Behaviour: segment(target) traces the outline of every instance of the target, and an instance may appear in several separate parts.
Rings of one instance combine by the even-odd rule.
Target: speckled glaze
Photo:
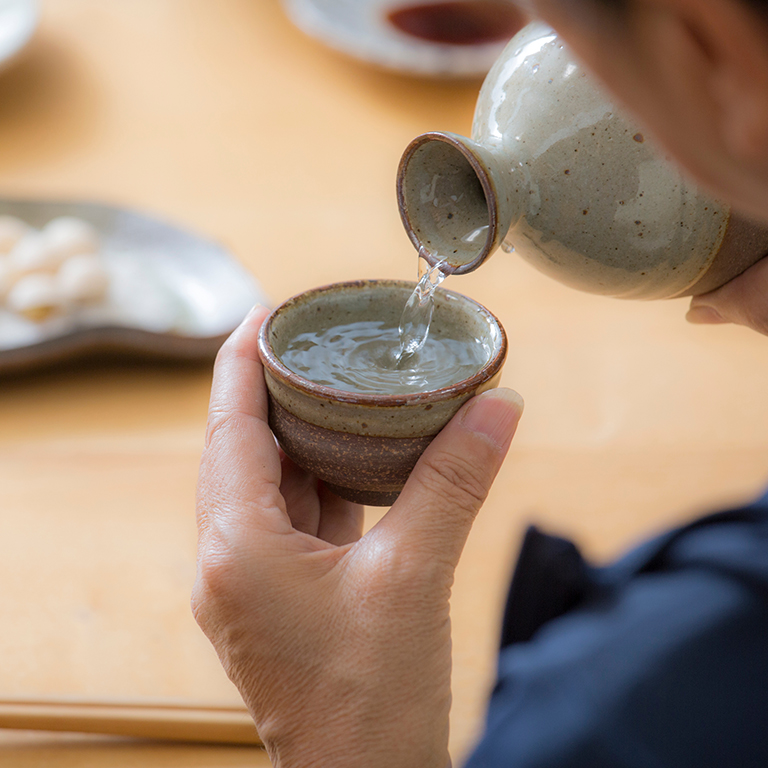
[[[345,322],[362,319],[397,320],[415,283],[383,280],[341,283],[314,289],[294,297],[274,310],[262,327],[259,338],[259,351],[264,367],[270,402],[269,423],[283,450],[300,466],[317,476],[342,497],[365,505],[386,506],[394,502],[422,452],[465,401],[474,395],[498,385],[507,350],[506,335],[498,320],[480,304],[457,293],[438,289],[432,327],[449,328],[451,334],[490,341],[493,355],[474,376],[447,387],[421,393],[398,395],[347,392],[311,382],[286,367],[279,358],[291,338],[323,318],[323,322]]]
[[[768,252],[768,229],[731,215],[728,206],[708,196],[680,173],[641,127],[615,106],[548,27],[531,24],[514,37],[488,75],[479,96],[471,139],[448,133],[428,133],[415,139],[404,153],[398,175],[398,199],[404,224],[413,243],[437,257],[444,257],[457,275],[477,268],[502,242],[547,275],[577,289],[621,298],[656,299],[706,292],[733,278]]]

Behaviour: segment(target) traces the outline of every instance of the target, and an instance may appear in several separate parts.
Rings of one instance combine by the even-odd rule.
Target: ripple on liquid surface
[[[372,320],[339,325],[302,333],[292,339],[281,358],[287,367],[305,378],[319,384],[350,392],[389,394],[408,394],[434,390],[454,384],[477,373],[491,358],[491,350],[489,344],[479,339],[453,339],[442,336],[433,329],[420,350],[398,364],[398,356],[401,348],[398,326],[386,326],[382,321]]]

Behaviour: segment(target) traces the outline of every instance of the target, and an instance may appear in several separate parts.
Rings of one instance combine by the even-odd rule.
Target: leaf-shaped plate
[[[0,200],[0,215],[15,216],[38,230],[58,216],[75,216],[93,225],[100,237],[100,252],[110,278],[108,294],[104,301],[53,316],[41,322],[33,322],[0,306],[0,373],[21,370],[101,350],[130,352],[176,359],[212,359],[222,343],[256,302],[265,303],[264,295],[250,274],[221,246],[178,227],[132,211],[95,203],[30,200]]]

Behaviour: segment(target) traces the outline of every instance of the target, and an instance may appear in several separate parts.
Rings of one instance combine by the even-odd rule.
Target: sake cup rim
[[[437,289],[440,293],[460,302],[465,306],[469,305],[480,312],[498,331],[498,341],[489,360],[471,376],[446,386],[421,392],[401,394],[363,393],[344,390],[313,382],[288,368],[277,355],[269,341],[270,330],[276,317],[283,312],[290,311],[291,307],[324,293],[371,289],[382,287],[414,289],[415,281],[384,279],[368,279],[339,282],[323,285],[296,294],[274,308],[262,325],[258,337],[258,350],[263,365],[273,378],[293,388],[316,398],[341,403],[383,407],[392,407],[425,404],[449,400],[473,390],[490,380],[501,371],[507,356],[508,346],[507,335],[501,323],[493,313],[477,301],[460,293],[442,288]]]

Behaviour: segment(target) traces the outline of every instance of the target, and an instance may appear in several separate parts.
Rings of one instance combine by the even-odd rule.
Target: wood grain
[[[189,742],[261,745],[260,740],[248,711],[243,707],[193,705],[188,703],[137,702],[54,700],[18,700],[0,701],[0,728],[43,731],[57,731],[128,736],[137,738]]]
[[[156,213],[227,244],[254,274],[274,303],[316,284],[359,278],[414,278],[417,263],[395,207],[394,176],[401,151],[416,134],[431,129],[468,132],[479,83],[439,83],[386,74],[346,59],[307,39],[285,21],[276,0],[132,0],[46,0],[41,29],[24,57],[0,77],[0,195],[104,200]],[[499,253],[474,274],[448,280],[447,287],[475,298],[499,316],[509,335],[510,351],[503,382],[526,397],[526,410],[515,444],[464,550],[453,593],[454,685],[451,745],[458,766],[480,728],[493,676],[497,630],[504,591],[523,528],[529,521],[577,539],[597,561],[612,557],[638,538],[717,506],[748,498],[768,480],[768,340],[739,328],[686,326],[686,300],[635,304],[577,294],[539,275],[513,256]],[[95,360],[2,380],[0,389],[0,698],[169,699],[235,707],[243,704],[190,615],[189,595],[195,569],[194,495],[210,382],[210,367]],[[0,764],[11,768],[267,766],[259,748],[147,744],[98,737],[0,732]]]

